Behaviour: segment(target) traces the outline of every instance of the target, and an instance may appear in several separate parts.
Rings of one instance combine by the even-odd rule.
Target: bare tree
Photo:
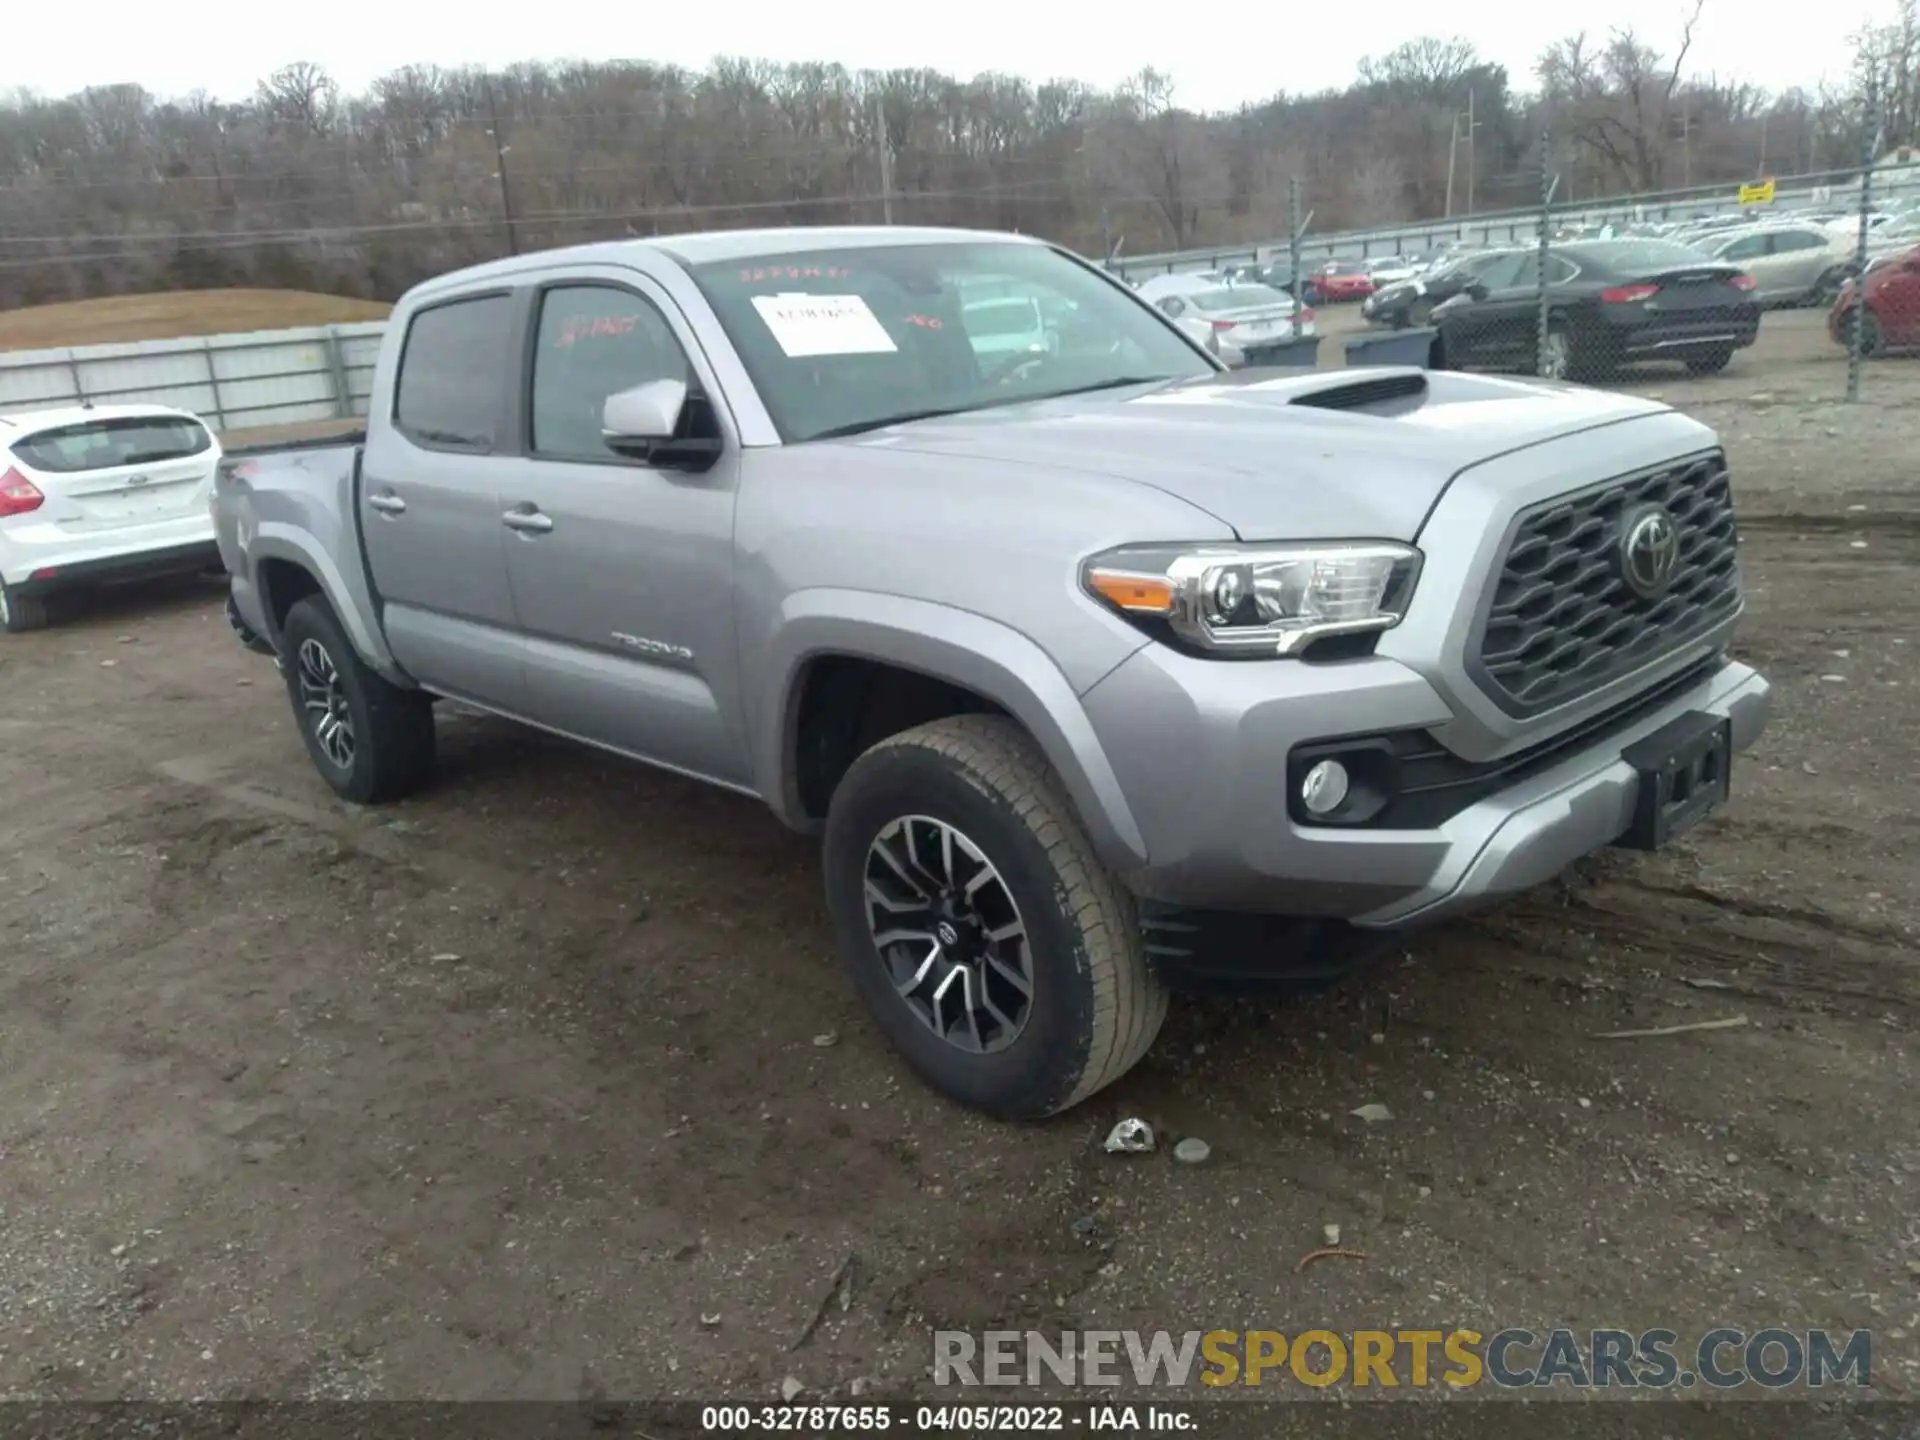
[[[1677,100],[1682,71],[1705,0],[1694,0],[1670,63],[1630,28],[1613,30],[1604,46],[1592,49],[1584,32],[1555,43],[1541,58],[1537,70],[1558,121],[1620,181],[1639,191],[1657,191],[1667,177],[1670,146],[1677,140],[1684,152],[1691,140],[1691,117]]]
[[[1217,242],[1266,243],[1284,234],[1292,179],[1325,229],[1441,215],[1451,146],[1471,108],[1482,207],[1528,205],[1537,189],[1525,162],[1544,122],[1572,138],[1583,168],[1568,179],[1583,199],[1691,179],[1733,184],[1765,169],[1850,169],[1858,164],[1865,93],[1881,96],[1894,140],[1913,137],[1919,0],[1900,0],[1892,23],[1863,33],[1852,85],[1772,98],[1735,81],[1685,76],[1697,3],[1668,60],[1629,33],[1567,39],[1542,58],[1543,97],[1515,95],[1505,71],[1458,38],[1414,37],[1361,66],[1354,85],[1312,94],[1280,94],[1221,116],[1184,107],[1167,76],[1146,69],[1108,93],[1079,83],[910,69],[876,72],[729,57],[701,71],[642,61],[523,63],[492,72],[493,103],[509,136],[515,227],[525,248],[698,228],[844,222],[878,217],[884,144],[896,221],[1018,228],[1094,253],[1123,238],[1128,255]],[[477,68],[412,64],[348,95],[317,64],[277,69],[243,102],[159,98],[133,85],[0,100],[0,305],[166,287],[271,284],[389,297],[427,275],[499,253],[504,241],[485,74]]]

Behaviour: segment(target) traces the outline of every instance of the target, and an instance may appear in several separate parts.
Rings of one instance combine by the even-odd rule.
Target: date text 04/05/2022
[[[895,1431],[938,1434],[965,1433],[1198,1433],[1199,1417],[1195,1407],[1129,1404],[1029,1405],[952,1404],[946,1405],[782,1405],[770,1406],[723,1405],[702,1407],[700,1421],[702,1432],[718,1434],[850,1434]]]

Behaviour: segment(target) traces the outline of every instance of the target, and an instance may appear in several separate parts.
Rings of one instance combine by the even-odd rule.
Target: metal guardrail
[[[221,432],[349,418],[365,413],[383,323],[365,323],[47,350],[0,352],[0,412],[84,404],[147,403],[170,405],[200,414]]]
[[[1570,203],[1553,211],[1556,225],[1658,222],[1711,217],[1749,208],[1757,217],[1822,203],[1851,208],[1859,194],[1859,171],[1813,173],[1776,179],[1772,203],[1742,207],[1737,187],[1717,186],[1617,197],[1582,205]],[[1538,235],[1540,208],[1533,207],[1411,222],[1389,227],[1306,236],[1299,241],[1302,258],[1320,261],[1430,251],[1448,243],[1490,246],[1533,241]],[[1284,257],[1290,242],[1283,236],[1269,241],[1195,248],[1181,251],[1114,258],[1110,267],[1124,278],[1263,262]],[[1873,189],[1882,200],[1920,195],[1920,160],[1910,165],[1877,169]]]

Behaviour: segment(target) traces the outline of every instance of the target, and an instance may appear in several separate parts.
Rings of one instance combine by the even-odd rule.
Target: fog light
[[[1303,777],[1300,794],[1304,807],[1314,816],[1325,816],[1336,810],[1347,797],[1349,790],[1349,777],[1346,768],[1336,760],[1327,759],[1315,763]]]

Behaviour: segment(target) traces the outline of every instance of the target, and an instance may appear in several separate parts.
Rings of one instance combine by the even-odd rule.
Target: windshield
[[[1609,242],[1600,242],[1584,248],[1607,264],[1623,271],[1654,271],[1667,268],[1701,264],[1707,257],[1699,248],[1666,240],[1620,240]]]
[[[1218,371],[1197,347],[1140,300],[1074,259],[1043,245],[1016,242],[968,241],[816,250],[688,267],[732,340],[783,438],[792,443],[877,426],[894,417],[958,412],[1135,382],[1198,378]]]
[[[1205,291],[1187,297],[1197,308],[1207,311],[1246,309],[1268,306],[1286,306],[1291,303],[1286,296],[1265,286],[1256,284],[1243,284],[1228,288]]]

